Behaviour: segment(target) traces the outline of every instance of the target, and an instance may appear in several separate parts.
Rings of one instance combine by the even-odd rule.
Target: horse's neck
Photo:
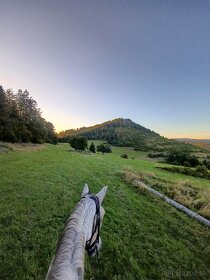
[[[79,202],[72,214],[69,218],[66,225],[62,236],[60,240],[54,257],[52,261],[49,269],[48,274],[46,279],[51,280],[76,280],[83,279],[84,271],[84,256],[85,244],[87,240],[91,237],[92,231],[92,227],[93,219],[95,214],[96,208],[94,201],[90,199],[84,199]]]

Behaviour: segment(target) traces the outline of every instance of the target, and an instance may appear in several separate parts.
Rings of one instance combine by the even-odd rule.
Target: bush
[[[103,153],[101,154],[107,153],[111,153],[112,152],[111,148],[107,145],[102,144],[97,146],[97,151]]]
[[[128,159],[128,155],[127,154],[123,154],[122,153],[121,158]]]
[[[163,153],[148,153],[148,155],[147,156],[151,158],[165,157],[165,154]]]
[[[210,174],[205,166],[199,166],[195,169],[190,168],[186,167],[170,167],[166,166],[168,167],[157,167],[157,168],[168,171],[175,173],[180,173],[186,175],[197,177],[203,178],[210,179]]]
[[[184,167],[190,167],[190,163],[187,161],[186,160],[183,164]]]
[[[165,162],[171,164],[175,165],[179,165],[189,167],[195,167],[199,165],[200,163],[198,159],[194,156],[189,155],[191,154],[181,152],[173,151],[174,152],[170,152],[169,155],[167,155]]]
[[[197,172],[204,175],[209,174],[208,170],[206,166],[202,166],[200,165],[198,166],[197,166],[195,170],[197,171],[195,172]]]
[[[88,146],[88,142],[86,137],[80,136],[75,136],[71,138],[70,137],[69,143],[71,147],[77,150],[81,150],[81,151],[85,150]]]
[[[202,164],[207,167],[208,170],[210,170],[210,161],[204,160]]]

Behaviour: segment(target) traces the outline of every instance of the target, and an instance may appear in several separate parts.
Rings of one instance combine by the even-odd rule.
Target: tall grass
[[[138,180],[142,181],[171,198],[189,208],[197,212],[201,215],[210,220],[210,188],[203,188],[196,185],[186,179],[185,180],[181,179],[173,182],[168,180],[163,179],[157,175],[151,172],[137,171],[130,169],[125,169],[123,173],[124,177],[127,182],[133,182],[134,180]]]

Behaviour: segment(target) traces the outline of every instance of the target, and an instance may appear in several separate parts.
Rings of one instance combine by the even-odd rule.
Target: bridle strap
[[[89,256],[91,256],[93,252],[97,249],[97,244],[99,244],[100,225],[100,205],[99,198],[95,195],[91,195],[90,198],[91,199],[95,202],[96,208],[96,212],[94,218],[92,229],[92,233],[90,238],[86,243],[86,244],[85,248],[88,253]],[[93,238],[95,235],[97,231],[97,234],[95,239],[93,242]]]

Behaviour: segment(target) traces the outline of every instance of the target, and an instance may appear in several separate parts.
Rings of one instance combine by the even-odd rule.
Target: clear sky
[[[0,0],[0,83],[4,88],[23,89],[28,89],[31,95],[38,103],[43,112],[43,116],[54,124],[57,130],[86,126],[112,119],[118,117],[130,118],[134,121],[155,131],[167,137],[179,137],[210,138],[210,0],[204,0],[98,0]]]

